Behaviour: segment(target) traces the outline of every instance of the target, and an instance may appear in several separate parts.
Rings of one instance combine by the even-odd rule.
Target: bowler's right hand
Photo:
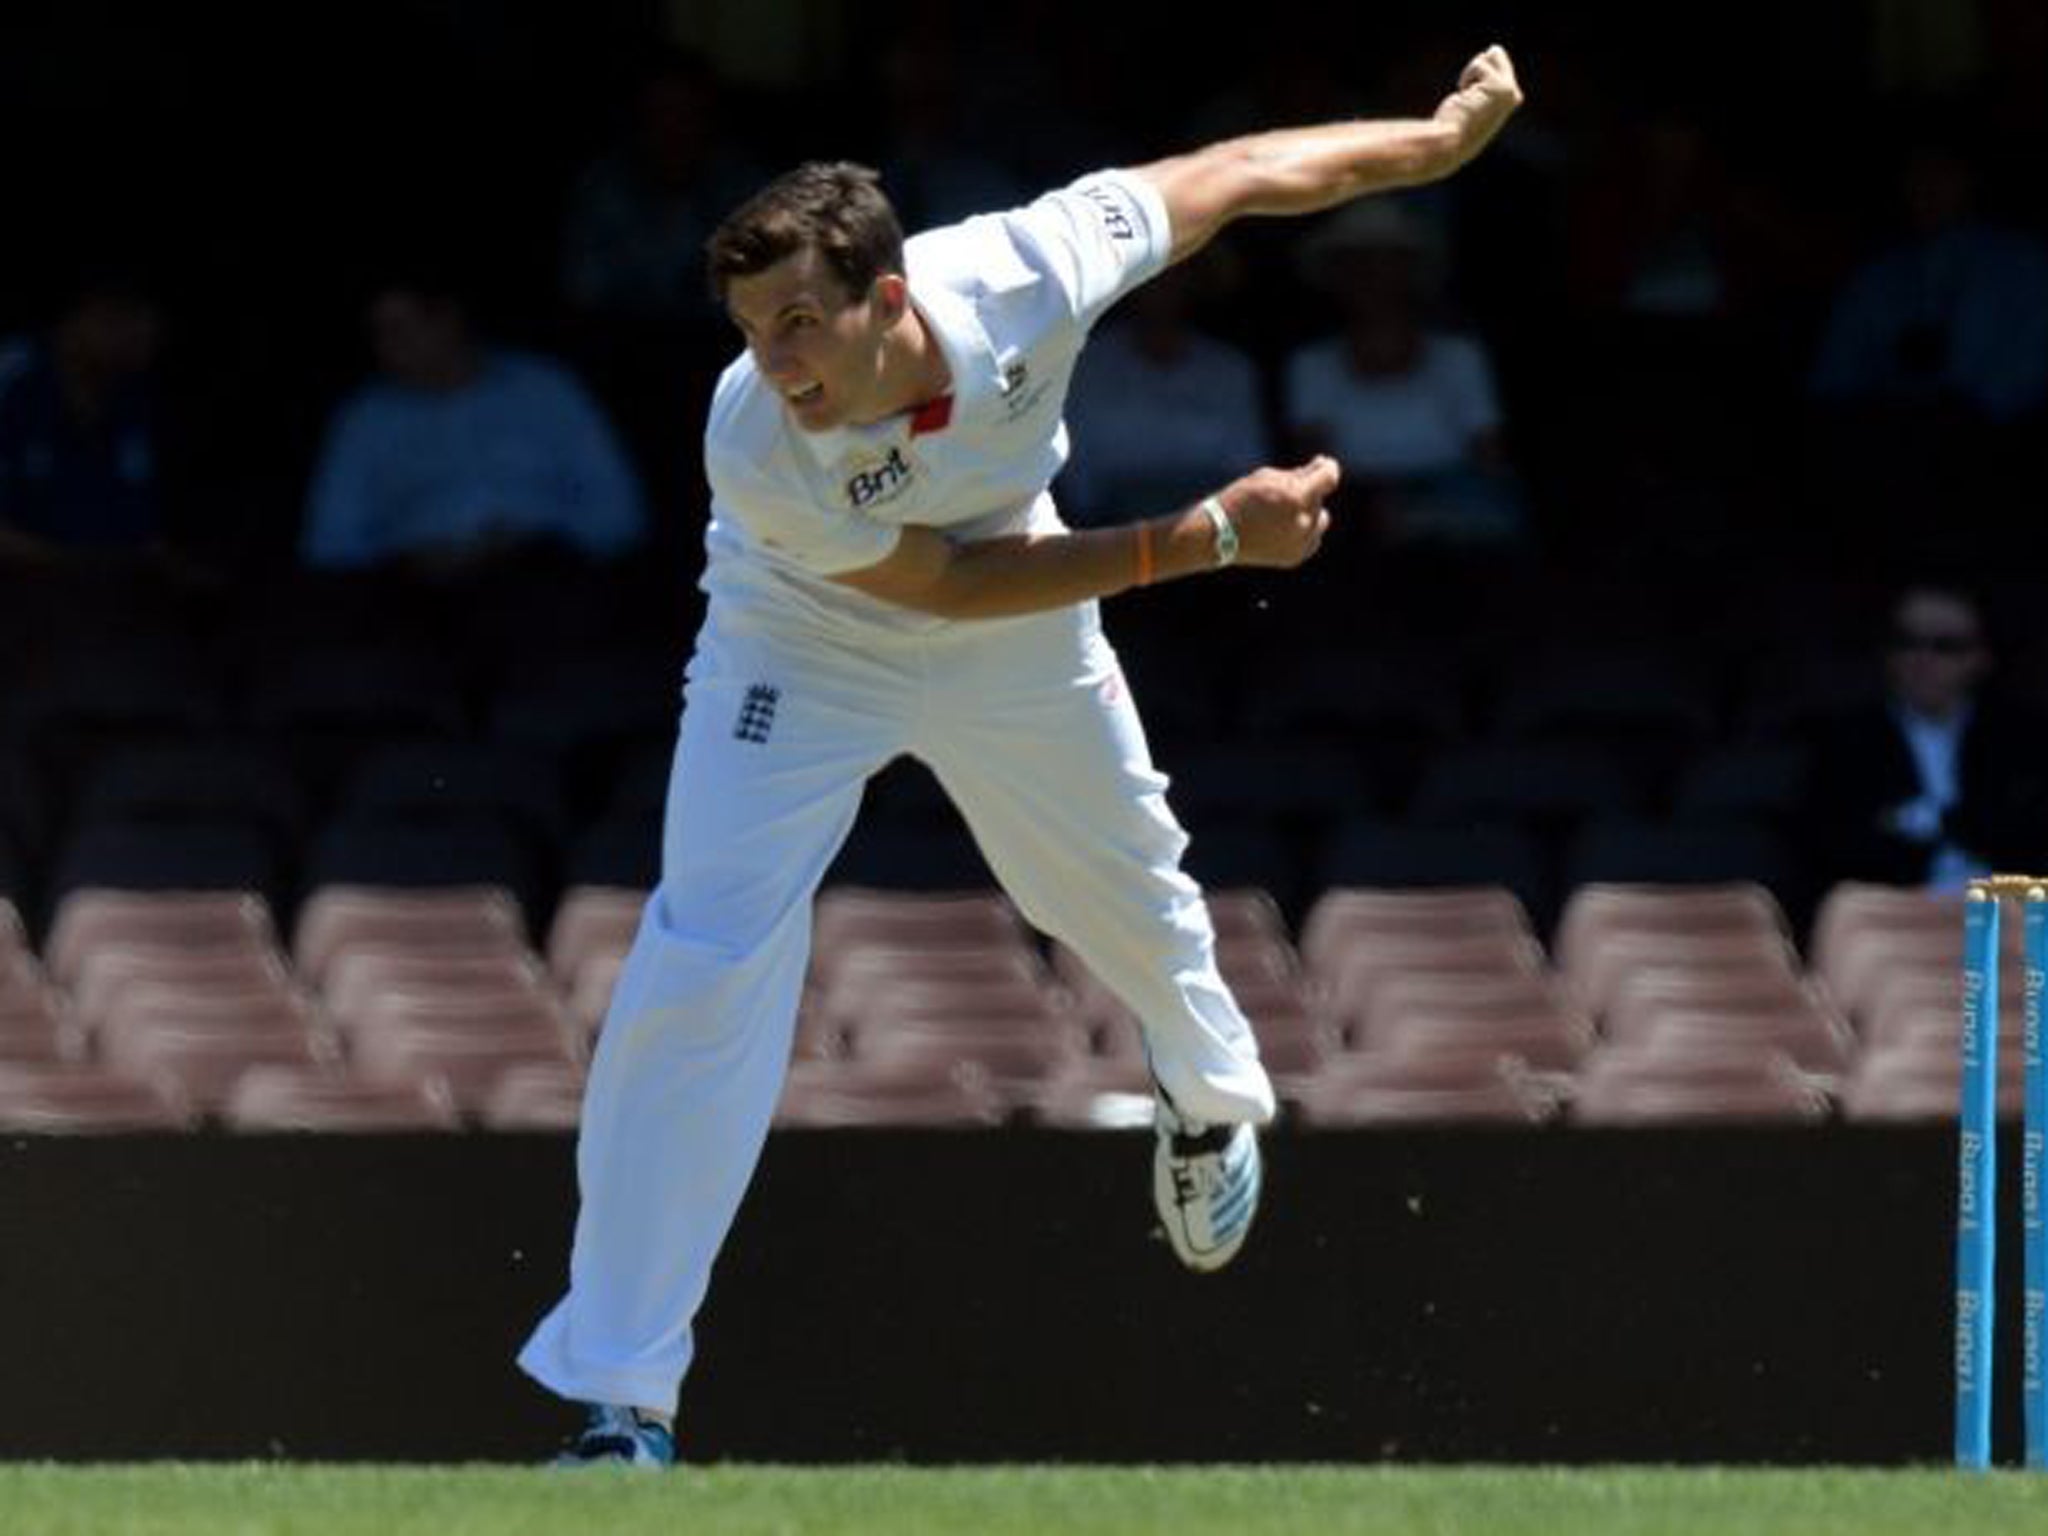
[[[1238,564],[1289,569],[1301,564],[1316,552],[1331,521],[1325,503],[1339,483],[1340,471],[1336,460],[1324,454],[1296,468],[1261,468],[1218,492],[1218,498],[1235,526],[1239,540]]]

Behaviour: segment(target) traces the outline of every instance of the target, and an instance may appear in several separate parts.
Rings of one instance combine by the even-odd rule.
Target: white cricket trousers
[[[866,778],[901,753],[924,760],[963,814],[992,870],[1031,923],[1070,946],[1142,1021],[1156,1076],[1186,1115],[1210,1122],[1270,1120],[1275,1103],[1248,1024],[1216,970],[1212,928],[1198,888],[1178,867],[1187,839],[1170,813],[1117,661],[1091,604],[1021,619],[962,623],[931,635],[849,640],[733,632],[712,613],[691,662],[666,814],[662,872],[616,986],[591,1067],[578,1148],[580,1199],[567,1293],[528,1339],[518,1363],[543,1385],[566,1398],[672,1412],[693,1352],[691,1323],[761,1150],[785,1074],[809,948],[813,892],[852,826]]]

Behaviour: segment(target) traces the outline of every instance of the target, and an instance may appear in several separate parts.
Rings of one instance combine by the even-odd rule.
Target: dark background
[[[1224,1274],[1189,1277],[1152,1234],[1142,1191],[1149,1138],[1107,1133],[793,1132],[776,1135],[722,1260],[688,1393],[681,1448],[693,1460],[1252,1460],[1938,1462],[1949,1452],[1953,1152],[1949,1129],[1405,1132],[1274,1136],[1259,1236]],[[0,1438],[9,1455],[75,1458],[231,1457],[526,1461],[567,1426],[566,1411],[517,1375],[510,1356],[564,1277],[572,1149],[561,1137],[36,1139],[0,1145],[0,1309],[40,1324],[11,1331]],[[2000,1454],[2017,1450],[2017,1354],[2001,1356]]]

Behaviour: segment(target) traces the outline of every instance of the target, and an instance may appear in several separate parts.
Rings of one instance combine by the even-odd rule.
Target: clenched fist
[[[1261,468],[1226,487],[1218,496],[1236,528],[1239,540],[1238,563],[1256,566],[1286,568],[1298,566],[1315,553],[1331,520],[1324,504],[1340,480],[1338,462],[1327,456],[1320,456],[1297,468]]]
[[[1459,138],[1457,156],[1460,165],[1480,153],[1524,100],[1511,59],[1504,48],[1495,45],[1475,56],[1461,72],[1456,89],[1439,104],[1434,117],[1455,129]]]

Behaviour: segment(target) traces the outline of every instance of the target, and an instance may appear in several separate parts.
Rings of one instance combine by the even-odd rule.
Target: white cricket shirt
[[[703,587],[720,622],[775,628],[828,628],[856,633],[916,633],[953,622],[874,600],[828,578],[879,562],[893,550],[901,524],[942,526],[964,540],[1062,526],[1047,487],[1065,462],[1068,444],[1062,413],[1073,369],[1090,328],[1117,298],[1165,267],[1172,244],[1165,205],[1153,185],[1132,173],[1098,172],[1019,208],[922,233],[905,244],[910,297],[945,355],[953,382],[951,417],[943,429],[916,431],[909,413],[874,424],[807,434],[792,423],[782,400],[743,353],[721,376],[710,411],[704,453],[713,500]]]

